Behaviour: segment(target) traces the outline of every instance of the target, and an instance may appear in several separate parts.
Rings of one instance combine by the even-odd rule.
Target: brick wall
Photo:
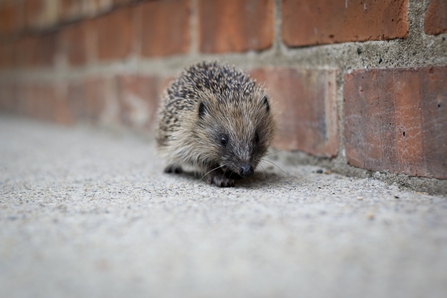
[[[368,170],[442,179],[447,179],[447,5],[443,0],[228,0],[170,0],[148,1],[122,0],[0,0],[0,110],[66,124],[84,121],[95,124],[121,126],[151,132],[155,124],[155,113],[160,95],[172,77],[185,67],[200,60],[218,60],[228,62],[244,69],[268,87],[278,113],[279,128],[273,145],[280,150],[299,150],[314,156],[328,157],[340,163]]]

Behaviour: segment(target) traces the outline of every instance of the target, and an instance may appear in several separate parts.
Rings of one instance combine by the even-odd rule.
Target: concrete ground
[[[284,173],[266,161],[254,178],[237,184],[235,188],[218,188],[207,184],[190,173],[175,176],[162,173],[164,162],[155,156],[153,142],[134,135],[116,134],[81,127],[69,128],[23,119],[0,115],[0,297],[447,297],[447,198],[406,191],[377,180],[348,178],[335,174],[318,173],[321,168],[310,166],[290,166],[277,162]]]

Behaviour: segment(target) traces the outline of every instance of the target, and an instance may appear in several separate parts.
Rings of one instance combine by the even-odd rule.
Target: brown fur
[[[170,162],[165,172],[181,172],[181,165],[190,165],[207,174],[209,183],[213,183],[220,186],[233,186],[235,177],[247,177],[251,175],[267,151],[272,139],[275,126],[267,95],[264,89],[242,72],[226,65],[203,62],[192,66],[185,71],[175,80],[171,84],[166,91],[159,112],[159,123],[157,141],[158,152]]]

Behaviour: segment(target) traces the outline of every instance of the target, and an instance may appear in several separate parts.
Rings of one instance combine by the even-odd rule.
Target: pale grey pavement
[[[318,174],[319,167],[305,166],[290,166],[277,162],[287,175],[266,161],[253,179],[240,183],[234,188],[218,188],[207,184],[191,174],[173,176],[162,173],[164,162],[155,156],[153,142],[134,135],[119,135],[83,127],[70,128],[0,115],[0,297],[426,297],[447,297],[447,198],[411,192],[373,179],[348,178],[335,174]]]

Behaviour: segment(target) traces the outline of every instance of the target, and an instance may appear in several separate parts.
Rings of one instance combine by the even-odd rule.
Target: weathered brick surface
[[[447,180],[447,84],[447,66],[442,67],[430,67],[395,69],[359,70],[345,76],[344,93],[344,131],[346,155],[348,162],[352,165],[375,171],[388,171],[392,173],[404,173],[408,175],[434,177]]]
[[[250,50],[260,50],[268,48],[272,45],[273,41],[274,26],[273,17],[273,10],[274,0],[219,0],[213,1],[203,0],[199,0],[198,9],[198,27],[199,47],[201,52],[211,53],[234,52],[238,52]]]
[[[83,0],[60,0],[59,17],[60,21],[65,22],[72,20],[81,18],[83,13]]]
[[[304,1],[294,0],[282,0],[282,38],[285,44],[289,46],[298,46],[356,41],[392,39],[395,38],[405,38],[408,32],[407,11],[407,6],[408,0],[397,0],[393,1],[385,0],[354,0],[344,1],[322,0]]]
[[[338,121],[336,103],[336,70],[328,70],[285,68],[264,68],[253,70],[250,75],[260,83],[264,82],[271,97],[273,109],[279,112],[277,116],[278,130],[273,146],[285,150],[300,150],[315,155],[332,157],[336,155],[338,147]]]
[[[130,54],[132,43],[133,31],[131,19],[131,9],[122,9],[99,18],[96,20],[98,49],[98,59],[103,60],[122,59],[126,57]]]
[[[20,2],[5,1],[0,3],[0,35],[10,35],[17,31],[21,29],[22,21],[23,9],[23,4]]]
[[[141,14],[142,32],[141,37],[142,55],[147,56],[164,56],[187,53],[189,49],[189,41],[190,37],[189,28],[190,0],[170,0],[166,1],[150,1],[135,8]]]
[[[434,34],[447,33],[447,2],[444,0],[431,0],[426,12],[425,16],[424,29],[426,34]]]
[[[58,113],[58,101],[56,96],[55,89],[52,85],[46,84],[35,84],[29,89],[30,93],[28,94],[30,97],[30,114],[34,117],[44,120],[55,120],[56,116]]]
[[[58,50],[58,33],[49,33],[43,35],[26,37],[17,41],[17,42],[10,43],[0,46],[0,66],[5,68],[18,67],[22,68],[45,67],[50,67],[54,65],[56,53]]]
[[[69,113],[71,121],[88,121],[94,123],[100,121],[103,113],[105,113],[107,96],[106,89],[106,84],[105,80],[98,78],[87,78],[80,81],[74,81],[69,83],[67,93],[67,100],[69,109]]]
[[[60,96],[55,85],[43,83],[31,83],[21,82],[14,85],[14,102],[11,111],[36,118],[61,123],[69,123],[67,117],[68,109],[63,97]]]
[[[65,54],[69,63],[74,66],[84,65],[87,61],[87,36],[89,27],[86,26],[87,22],[82,22],[69,27],[62,31],[61,35],[62,41],[62,47]]]
[[[24,3],[24,23],[26,28],[31,30],[44,29],[55,25],[58,21],[59,16],[58,12],[59,4],[59,0],[25,0]]]
[[[17,65],[17,50],[16,43],[9,43],[5,44],[0,44],[0,69],[4,69],[16,67]]]
[[[15,58],[17,66],[22,68],[31,67],[37,65],[37,51],[35,50],[38,46],[38,42],[37,38],[33,37],[26,37],[20,40],[15,43],[15,48],[16,52],[15,54],[16,58]]]
[[[37,43],[37,48],[35,49],[36,57],[36,65],[46,67],[53,66],[58,48],[58,40],[59,38],[58,33],[47,33],[49,34],[39,35]]]
[[[130,75],[122,75],[118,77],[118,84],[117,82],[120,107],[120,115],[122,123],[133,128],[143,129],[153,129],[155,123],[156,113],[158,105],[159,96],[158,87],[158,81],[157,77],[150,76]]]
[[[49,33],[44,35],[36,36],[32,36],[24,38],[20,40],[13,44],[15,49],[14,58],[15,62],[14,64],[22,68],[43,67],[49,67],[53,66],[57,50],[58,50],[58,33]]]
[[[25,25],[27,28],[32,27],[37,27],[42,25],[44,20],[45,8],[45,0],[28,0],[24,2],[24,21]]]

